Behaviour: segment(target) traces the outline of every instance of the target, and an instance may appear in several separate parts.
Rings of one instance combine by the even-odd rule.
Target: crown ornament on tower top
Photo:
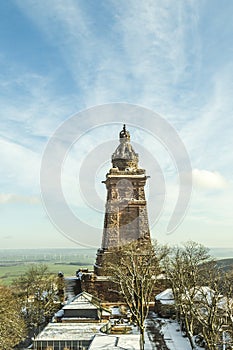
[[[124,123],[123,128],[122,130],[119,134],[120,141],[126,141],[126,140],[130,141],[130,135],[129,131],[126,130],[126,126]]]
[[[138,155],[134,150],[130,142],[130,135],[129,131],[126,130],[126,125],[124,124],[122,129],[119,134],[119,139],[120,143],[115,151],[112,156],[112,163],[114,168],[118,168],[119,170],[123,171],[127,169],[138,169]]]

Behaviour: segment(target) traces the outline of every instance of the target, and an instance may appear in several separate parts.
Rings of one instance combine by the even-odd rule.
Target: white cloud
[[[33,204],[37,204],[41,202],[39,197],[35,196],[22,195],[10,193],[0,193],[0,204],[13,203],[18,203]]]
[[[14,192],[20,189],[20,191],[32,191],[38,193],[40,161],[40,156],[35,152],[14,142],[8,140],[0,139],[0,155],[1,163],[0,176],[1,180],[2,188],[4,187],[9,192],[13,190]]]
[[[213,172],[205,170],[194,169],[193,172],[193,177],[194,185],[196,188],[207,189],[225,189],[228,185],[226,180],[225,179],[221,174],[217,172]]]

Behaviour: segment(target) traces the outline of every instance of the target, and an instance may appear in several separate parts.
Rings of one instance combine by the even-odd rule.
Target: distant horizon
[[[64,249],[78,249],[95,250],[99,248],[100,247],[84,247],[78,246],[80,247],[28,247],[22,248],[18,247],[14,247],[0,248],[0,251],[9,250],[31,250],[36,249],[34,250],[52,249],[50,250],[57,249],[55,250]],[[231,247],[218,247],[220,246],[210,247],[203,244],[207,249],[218,249],[223,250],[221,249],[228,250],[233,250],[233,246]],[[182,243],[175,244],[171,245],[171,247],[176,246],[176,245],[181,247]],[[194,241],[197,243],[200,243],[198,242]]]
[[[93,257],[97,251],[97,249],[95,248],[74,247],[62,248],[57,248],[53,247],[49,248],[40,248],[36,247],[30,248],[26,247],[28,248],[11,248],[1,249],[0,247],[0,258],[5,252],[6,254],[6,251],[14,253],[15,252],[19,254],[28,253],[32,253],[43,254],[47,252],[57,253],[61,253],[66,251],[73,252],[80,252],[85,253],[85,251],[89,251],[89,252],[93,253]],[[227,259],[228,258],[233,258],[233,246],[232,248],[226,247],[205,247],[210,250],[209,251],[210,255],[219,258]]]

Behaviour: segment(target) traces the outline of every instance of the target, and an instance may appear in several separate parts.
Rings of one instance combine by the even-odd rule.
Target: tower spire
[[[98,250],[95,268],[95,273],[98,275],[104,274],[105,260],[105,256],[113,249],[138,239],[146,240],[150,240],[150,236],[144,187],[146,183],[147,177],[144,169],[140,169],[138,165],[138,155],[134,150],[130,142],[130,135],[124,123],[123,128],[119,133],[120,143],[112,155],[112,167],[107,174],[104,182],[107,190],[107,196],[102,243],[102,247]]]

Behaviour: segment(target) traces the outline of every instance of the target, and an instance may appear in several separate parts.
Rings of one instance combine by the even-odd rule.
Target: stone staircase
[[[82,292],[81,283],[80,279],[79,279],[75,277],[67,277],[63,280],[65,280],[65,299],[68,300],[74,298],[74,297]]]

